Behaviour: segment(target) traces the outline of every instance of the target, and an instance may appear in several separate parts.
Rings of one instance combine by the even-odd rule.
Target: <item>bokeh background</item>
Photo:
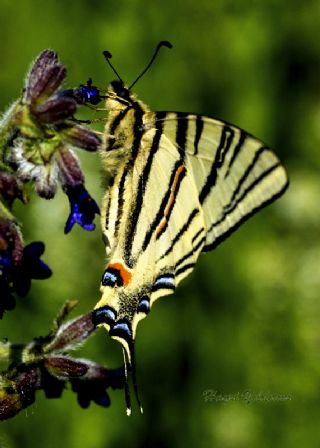
[[[175,295],[159,300],[146,320],[140,325],[137,338],[138,377],[145,413],[142,417],[136,407],[131,418],[126,417],[123,391],[111,391],[112,406],[108,410],[92,404],[86,411],[80,408],[73,393],[67,390],[60,400],[46,400],[40,391],[34,405],[13,419],[0,424],[0,448],[38,447],[103,448],[111,446],[196,447],[317,447],[320,439],[320,182],[320,4],[318,0],[251,0],[184,0],[140,1],[136,0],[20,1],[0,0],[0,102],[2,111],[20,94],[24,76],[32,61],[43,48],[54,48],[68,68],[67,86],[76,86],[92,77],[96,85],[103,89],[114,77],[100,53],[106,49],[113,53],[113,62],[124,79],[130,84],[145,66],[158,40],[169,39],[175,48],[162,51],[152,69],[135,87],[137,94],[154,110],[174,110],[207,114],[236,124],[262,139],[274,148],[289,171],[291,185],[284,197],[255,216],[212,253],[202,256],[194,272],[178,289]],[[99,284],[104,264],[104,251],[99,228],[92,234],[77,228],[65,237],[62,230],[69,211],[66,198],[61,193],[53,201],[45,202],[34,196],[30,207],[16,206],[15,211],[23,223],[26,241],[43,240],[47,246],[45,258],[55,275],[45,282],[35,282],[32,290],[0,324],[0,337],[24,343],[48,332],[52,319],[66,299],[75,298],[81,300],[75,315],[91,310],[99,297]],[[122,364],[121,348],[100,330],[78,353],[114,368]],[[94,155],[81,153],[89,191],[100,201],[102,192],[99,159]],[[208,389],[225,401],[203,399]]]

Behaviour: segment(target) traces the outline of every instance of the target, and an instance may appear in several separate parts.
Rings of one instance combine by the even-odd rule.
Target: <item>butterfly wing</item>
[[[151,304],[156,298],[173,292],[180,274],[176,272],[180,260],[188,253],[193,251],[193,242],[188,233],[193,225],[193,234],[204,228],[203,219],[199,204],[198,195],[193,181],[184,163],[183,154],[178,149],[165,135],[160,129],[153,128],[146,133],[142,141],[139,153],[134,165],[134,172],[132,179],[134,195],[129,195],[126,200],[131,202],[126,205],[127,219],[122,221],[123,231],[118,234],[123,236],[119,247],[122,253],[121,257],[126,265],[132,264],[134,272],[130,288],[141,295],[141,290],[150,297]]]
[[[180,113],[166,112],[157,112],[155,121],[160,123],[166,137],[184,153],[186,166],[195,183],[205,223],[206,239],[203,251],[208,251],[215,247],[229,235],[243,222],[260,209],[273,201],[284,192],[288,184],[288,180],[285,170],[275,154],[259,140],[237,127],[208,117]]]
[[[144,134],[134,163],[119,168],[115,185],[109,216],[114,215],[111,220],[116,230],[110,234],[118,233],[120,240],[115,245],[114,259],[133,269],[131,282],[127,289],[131,296],[140,294],[143,289],[152,302],[163,295],[172,293],[179,282],[191,272],[201,251],[207,251],[213,248],[229,235],[244,221],[261,208],[274,200],[284,192],[288,182],[286,173],[275,154],[261,142],[237,127],[210,118],[187,114],[167,112],[159,112],[153,115],[152,125]],[[110,240],[118,240],[110,235]]]

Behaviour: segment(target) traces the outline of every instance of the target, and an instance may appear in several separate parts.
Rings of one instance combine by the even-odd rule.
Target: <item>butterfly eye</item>
[[[140,300],[137,308],[137,312],[140,313],[140,312],[143,313],[148,314],[150,311],[150,300],[148,296],[144,295]]]
[[[128,101],[130,101],[130,93],[128,89],[124,87],[124,86],[123,82],[116,80],[110,83],[114,91],[117,96]]]
[[[117,315],[115,310],[107,306],[96,309],[96,310],[93,311],[92,316],[92,321],[95,326],[96,326],[103,323],[110,325],[112,325],[113,324],[115,320]]]
[[[120,97],[124,98],[129,100],[130,99],[128,90],[124,90],[124,89],[120,91],[119,94]]]
[[[117,92],[117,95],[121,98],[125,100],[130,102],[130,95],[129,90],[128,90],[124,88],[123,88]]]

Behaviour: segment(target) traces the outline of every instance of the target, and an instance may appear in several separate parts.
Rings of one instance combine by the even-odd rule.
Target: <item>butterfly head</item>
[[[135,109],[142,110],[145,112],[147,111],[147,107],[139,100],[138,100],[136,95],[132,94],[130,90],[121,80],[116,80],[111,82],[108,88],[106,98],[106,105],[109,112],[117,114],[122,111],[126,110],[126,114],[129,110],[129,113],[126,117],[130,116],[130,110],[134,114]],[[133,114],[131,118],[133,119]]]
[[[112,81],[110,85],[109,90],[110,91],[120,99],[130,102],[131,102],[131,97],[129,89],[124,85],[123,81],[117,80],[113,81]]]

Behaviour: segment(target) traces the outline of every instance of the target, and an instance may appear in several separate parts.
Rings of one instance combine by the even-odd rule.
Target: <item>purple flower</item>
[[[87,381],[72,380],[72,390],[77,393],[77,398],[79,405],[83,408],[88,408],[91,400],[95,403],[104,407],[110,407],[110,400],[109,396],[106,391],[106,387],[104,385],[100,385],[98,382],[86,380]]]
[[[65,226],[64,230],[65,234],[69,233],[76,222],[87,231],[92,231],[95,229],[95,225],[93,221],[95,217],[95,214],[101,214],[98,206],[94,200],[89,194],[83,185],[79,184],[72,188],[66,189],[66,193],[69,199],[70,203],[71,211]]]
[[[73,148],[80,148],[90,152],[96,152],[101,144],[101,140],[97,133],[77,123],[74,116],[79,105],[87,103],[95,104],[101,98],[98,89],[89,82],[86,86],[82,86],[78,89],[62,90],[62,85],[67,73],[66,67],[59,62],[56,52],[49,50],[44,50],[37,58],[26,78],[24,91],[20,100],[16,101],[6,115],[6,119],[0,124],[0,128],[7,136],[8,142],[4,162],[17,178],[17,185],[12,187],[12,196],[20,187],[18,181],[26,182],[30,181],[34,182],[37,194],[46,199],[54,198],[59,180],[72,205],[72,216],[75,222],[69,224],[70,230],[76,221],[86,230],[94,230],[92,222],[98,207],[88,194],[77,195],[77,191],[73,193],[74,188],[81,184],[84,191],[84,178],[78,160],[73,152]],[[8,183],[8,179],[4,177],[0,181],[0,191],[1,184]]]
[[[49,278],[52,274],[50,268],[39,258],[44,254],[45,247],[42,242],[34,242],[24,247],[20,232],[14,223],[1,217],[0,222],[0,289],[1,293],[0,300],[0,319],[6,310],[12,310],[15,306],[14,292],[20,296],[25,296],[30,289],[32,279],[44,279]]]
[[[49,49],[42,51],[34,63],[26,79],[23,99],[25,103],[34,105],[42,103],[52,95],[60,86],[66,76],[66,69],[61,63],[59,65],[57,53]]]
[[[52,276],[52,272],[48,265],[39,258],[43,255],[45,249],[45,245],[41,242],[33,242],[24,247],[23,252],[22,260],[20,265],[16,266],[13,273],[13,287],[15,292],[20,296],[25,296],[28,292],[31,286],[31,280],[36,279],[43,280]]]
[[[69,384],[77,395],[79,404],[84,408],[88,407],[92,401],[101,406],[108,407],[110,403],[108,389],[122,389],[125,384],[125,372],[124,367],[113,369],[106,368],[89,359],[70,357],[69,352],[85,342],[96,329],[92,322],[92,314],[88,313],[72,320],[65,322],[63,321],[76,304],[69,300],[63,307],[54,321],[53,327],[46,336],[33,338],[32,343],[22,344],[13,344],[6,342],[4,349],[5,358],[9,367],[6,371],[0,373],[0,421],[12,417],[34,402],[38,390],[42,389],[47,398],[59,398]]]
[[[83,408],[88,408],[91,401],[92,401],[98,405],[105,407],[109,407],[111,402],[108,394],[106,390],[109,386],[113,389],[122,388],[124,383],[124,369],[120,368],[111,370],[102,368],[100,366],[96,366],[93,370],[94,374],[91,374],[91,378],[79,378],[71,379],[70,382],[72,386],[72,390],[76,393],[79,405]]]

